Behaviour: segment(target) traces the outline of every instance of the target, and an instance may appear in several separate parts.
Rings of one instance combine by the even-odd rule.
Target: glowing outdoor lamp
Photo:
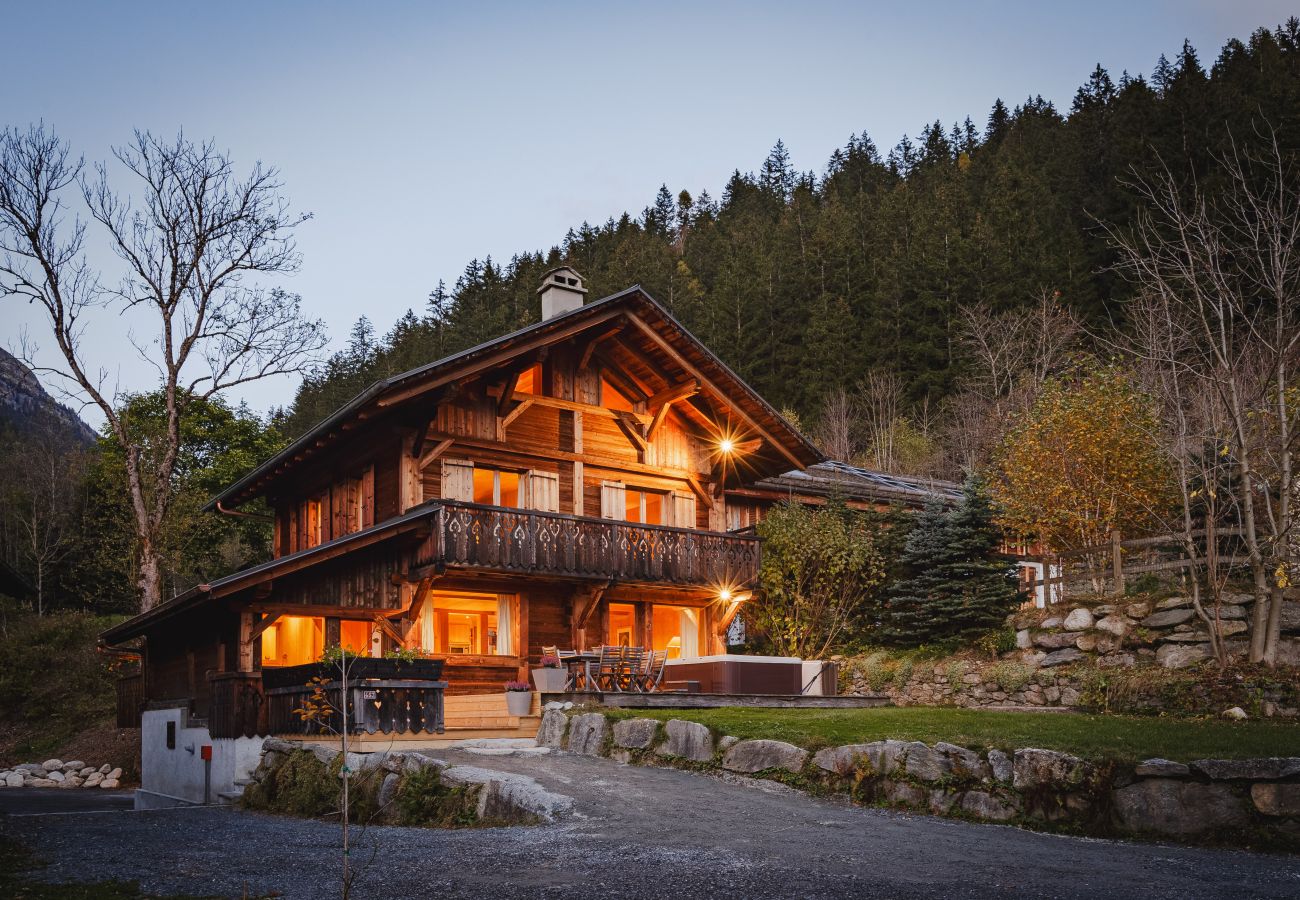
[[[734,440],[729,437],[723,437],[719,443],[719,449],[722,454],[730,454],[734,452],[736,448]]]
[[[724,587],[719,590],[719,599],[724,602],[730,601],[733,597],[732,591],[728,588]]]

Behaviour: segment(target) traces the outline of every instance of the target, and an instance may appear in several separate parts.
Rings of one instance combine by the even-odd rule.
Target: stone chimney
[[[581,276],[573,269],[567,266],[560,266],[545,273],[542,285],[537,291],[541,296],[542,321],[546,321],[554,317],[581,307],[585,300],[586,290]]]

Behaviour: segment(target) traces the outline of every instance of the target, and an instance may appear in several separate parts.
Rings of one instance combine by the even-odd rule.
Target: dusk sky
[[[798,169],[821,172],[832,150],[865,129],[883,151],[937,118],[948,124],[969,114],[981,128],[996,97],[1014,105],[1037,93],[1067,111],[1074,92],[1098,62],[1112,72],[1149,73],[1161,52],[1173,57],[1188,37],[1208,67],[1225,41],[1283,21],[1296,7],[1278,0],[1151,2],[1097,0],[1089,4],[1001,3],[494,4],[370,3],[9,3],[0,76],[5,124],[23,127],[42,119],[90,160],[104,159],[137,128],[217,140],[242,170],[258,159],[279,168],[293,206],[314,216],[299,232],[303,271],[279,283],[303,296],[308,313],[326,320],[336,347],[362,313],[382,332],[408,307],[419,308],[440,277],[451,285],[470,259],[550,247],[571,227],[644,208],[661,184],[719,195],[732,169],[755,170],[777,138],[784,140]],[[96,326],[92,358],[126,389],[150,389],[151,373],[130,351],[121,322],[106,320]],[[0,300],[0,341],[14,351],[24,331],[38,344],[51,344],[40,310]],[[290,401],[295,383],[284,377],[235,394],[258,410]]]

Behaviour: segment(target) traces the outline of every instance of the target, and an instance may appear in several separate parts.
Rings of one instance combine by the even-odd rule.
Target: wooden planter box
[[[351,660],[348,666],[349,680],[387,679],[440,681],[443,673],[444,661],[440,659],[427,659],[407,660],[361,657]],[[337,665],[311,663],[303,665],[282,667],[267,667],[262,670],[262,683],[267,688],[293,687],[307,684],[312,678],[321,677],[329,681],[336,681],[341,676]]]

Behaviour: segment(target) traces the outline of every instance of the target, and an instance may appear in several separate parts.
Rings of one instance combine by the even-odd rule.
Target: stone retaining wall
[[[1032,748],[981,752],[950,744],[885,740],[810,751],[785,742],[718,736],[700,723],[676,719],[666,721],[644,718],[610,720],[603,712],[572,712],[554,708],[545,710],[537,738],[540,746],[631,763],[660,763],[775,778],[817,790],[848,793],[858,802],[904,808],[941,815],[1046,828],[1062,828],[1087,834],[1148,836],[1300,851],[1300,757],[1244,760],[1200,760],[1187,764],[1152,758],[1136,766],[1096,763],[1061,752]]]

